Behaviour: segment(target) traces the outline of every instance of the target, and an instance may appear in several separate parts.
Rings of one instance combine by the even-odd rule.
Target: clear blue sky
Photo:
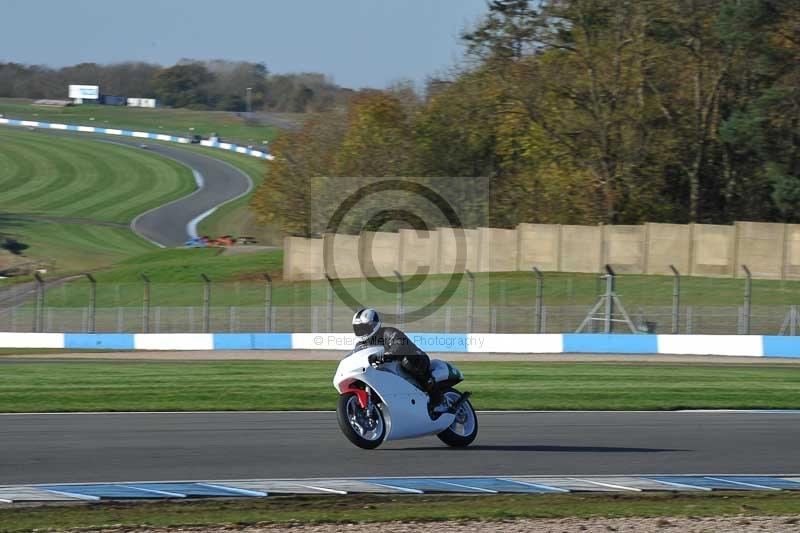
[[[381,88],[404,77],[420,82],[428,75],[443,71],[463,56],[458,34],[486,12],[486,0],[135,0],[131,1],[69,0],[0,0],[3,24],[0,33],[0,61],[45,64],[57,67],[83,62],[107,63],[128,60],[140,60],[170,65],[182,58],[247,60],[266,63],[270,70],[277,73],[311,71],[329,74],[338,84],[356,88],[366,86]]]

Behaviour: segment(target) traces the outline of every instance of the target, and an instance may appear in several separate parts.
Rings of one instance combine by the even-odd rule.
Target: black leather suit
[[[400,361],[401,366],[415,378],[424,389],[430,377],[430,360],[427,354],[416,346],[403,332],[396,328],[390,327],[382,327],[368,339],[361,342],[356,346],[356,350],[373,346],[384,346],[384,361]]]

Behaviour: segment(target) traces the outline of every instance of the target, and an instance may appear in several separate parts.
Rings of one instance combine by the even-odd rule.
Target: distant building
[[[103,105],[120,106],[125,106],[127,101],[126,97],[122,96],[106,95],[102,95],[98,102]]]
[[[131,107],[154,108],[160,107],[160,103],[158,100],[149,98],[127,98],[127,106]]]
[[[69,98],[73,99],[75,104],[82,104],[84,100],[95,101],[91,103],[98,103],[100,96],[99,86],[95,85],[68,85],[68,94]]]

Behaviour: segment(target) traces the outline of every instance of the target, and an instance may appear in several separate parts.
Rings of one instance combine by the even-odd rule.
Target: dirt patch
[[[210,532],[265,533],[286,532],[301,533],[325,533],[358,531],[363,532],[388,533],[437,533],[444,531],[451,533],[471,533],[477,531],[492,533],[538,532],[547,533],[606,533],[610,532],[633,533],[677,532],[686,533],[702,533],[720,531],[735,531],[739,533],[783,533],[800,531],[800,518],[784,516],[777,517],[647,518],[625,518],[613,519],[603,518],[581,519],[576,518],[511,520],[494,522],[471,521],[414,523],[393,522],[372,524],[270,525],[247,527],[219,527],[151,529],[119,528],[91,530],[106,533],[118,533],[132,531],[154,533],[206,533]]]

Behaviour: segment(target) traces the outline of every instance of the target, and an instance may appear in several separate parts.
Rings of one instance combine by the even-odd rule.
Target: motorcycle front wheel
[[[449,427],[436,435],[440,440],[451,447],[465,447],[471,444],[477,436],[478,430],[478,423],[476,414],[469,400],[463,402],[455,414],[455,420]],[[451,387],[444,391],[444,395],[447,405],[454,405],[457,401],[461,399],[461,393]]]
[[[350,442],[363,449],[373,449],[378,447],[384,440],[386,433],[386,426],[382,412],[377,405],[373,403],[370,412],[360,406],[357,396],[353,393],[346,393],[339,396],[337,408],[337,418],[341,430]]]

